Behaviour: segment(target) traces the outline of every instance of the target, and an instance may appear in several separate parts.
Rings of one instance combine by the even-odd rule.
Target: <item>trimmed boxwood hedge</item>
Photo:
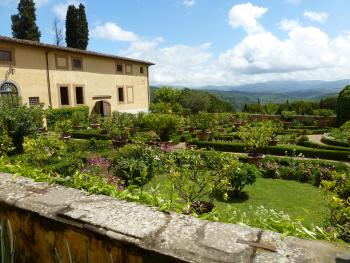
[[[66,119],[71,119],[74,112],[82,112],[88,119],[89,113],[89,107],[87,106],[80,106],[78,107],[71,107],[55,109],[47,109],[45,112],[47,123],[47,125],[49,129],[53,129],[55,126],[56,122],[61,121],[68,120]]]
[[[273,155],[286,156],[286,155],[291,156],[295,153],[297,155],[301,153],[305,157],[325,159],[333,160],[348,161],[350,160],[349,156],[350,154],[349,152],[341,151],[328,150],[308,148],[303,146],[293,145],[278,145],[276,146],[268,146],[263,148],[259,150],[260,153]],[[220,151],[232,152],[236,152],[240,153],[242,152],[246,152],[246,148],[244,144],[237,143],[217,142],[201,142],[194,140],[189,143],[200,148],[214,149]]]
[[[95,133],[84,131],[75,132],[72,132],[71,134],[72,138],[77,139],[87,139],[85,140],[93,139],[93,138],[97,140],[110,140],[110,137],[107,135],[103,134]]]
[[[321,138],[321,142],[322,142],[329,145],[344,147],[350,147],[350,144],[345,142],[342,142],[331,139],[324,136]]]
[[[307,147],[312,148],[322,149],[327,150],[344,151],[346,151],[350,153],[350,148],[346,147],[335,146],[327,145],[323,145],[319,144],[309,141],[300,141],[299,140],[298,145]]]

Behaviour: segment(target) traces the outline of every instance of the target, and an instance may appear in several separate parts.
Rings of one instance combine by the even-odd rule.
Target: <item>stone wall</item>
[[[294,117],[297,121],[304,122],[315,122],[321,127],[332,127],[336,126],[336,117],[334,116],[324,117],[320,116],[306,115],[297,115]],[[252,120],[256,121],[273,120],[281,120],[281,116],[279,115],[270,115],[254,114],[250,114],[249,117]]]
[[[69,262],[69,253],[72,257],[74,262],[131,262],[251,262],[350,262],[350,246],[335,244],[325,242],[304,240],[292,237],[282,239],[280,234],[242,225],[224,224],[199,220],[193,217],[172,213],[162,213],[153,208],[117,200],[108,196],[89,195],[84,192],[60,186],[37,183],[27,178],[19,177],[14,179],[12,175],[0,174],[0,217],[10,220],[16,241],[18,258],[17,262],[43,262],[47,263],[55,262],[55,254],[59,255],[63,262]]]

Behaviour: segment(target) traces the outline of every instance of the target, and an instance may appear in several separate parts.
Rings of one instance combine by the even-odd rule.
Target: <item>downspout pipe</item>
[[[50,109],[52,106],[52,98],[51,91],[50,78],[49,61],[48,57],[49,51],[47,51],[45,52],[46,60],[46,68],[47,84],[48,92],[49,104]]]

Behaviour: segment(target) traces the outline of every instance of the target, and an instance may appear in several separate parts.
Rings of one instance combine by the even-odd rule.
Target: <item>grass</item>
[[[312,224],[319,225],[323,225],[327,219],[329,212],[321,192],[320,189],[311,185],[299,183],[299,182],[275,179],[258,178],[256,182],[253,186],[248,186],[243,190],[248,194],[249,198],[243,201],[242,200],[224,201],[215,200],[215,206],[220,209],[225,209],[229,203],[242,211],[247,210],[251,206],[255,207],[263,205],[266,209],[273,209],[276,211],[283,211],[295,219],[300,218],[304,219],[303,223],[307,226]],[[164,186],[167,182],[166,175],[161,175],[154,178],[146,187],[146,189],[151,187],[151,185],[160,184],[160,191],[166,191]]]

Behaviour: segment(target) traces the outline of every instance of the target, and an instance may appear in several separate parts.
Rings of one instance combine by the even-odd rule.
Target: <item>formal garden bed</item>
[[[43,112],[39,108],[22,106],[12,100],[2,99],[0,118],[1,125],[0,171],[26,176],[37,180],[85,190],[91,193],[108,195],[157,207],[163,211],[175,211],[215,221],[246,224],[306,238],[349,242],[349,206],[347,202],[350,187],[349,168],[344,163],[321,160],[304,160],[299,158],[305,156],[345,161],[349,158],[349,150],[332,147],[324,148],[306,144],[310,143],[299,133],[293,133],[290,124],[279,122],[248,122],[245,115],[201,113],[189,116],[184,115],[152,113],[138,115],[115,113],[109,118],[102,118],[96,115],[88,116],[88,108],[50,110],[45,112],[49,130],[41,129]],[[187,148],[179,149],[173,145],[187,140]],[[248,156],[238,156],[228,152],[249,152]],[[263,157],[264,153],[290,157]],[[228,136],[237,142],[225,141]],[[197,145],[196,150],[188,144]],[[290,144],[277,144],[285,141]],[[296,145],[302,141],[304,146]]]

